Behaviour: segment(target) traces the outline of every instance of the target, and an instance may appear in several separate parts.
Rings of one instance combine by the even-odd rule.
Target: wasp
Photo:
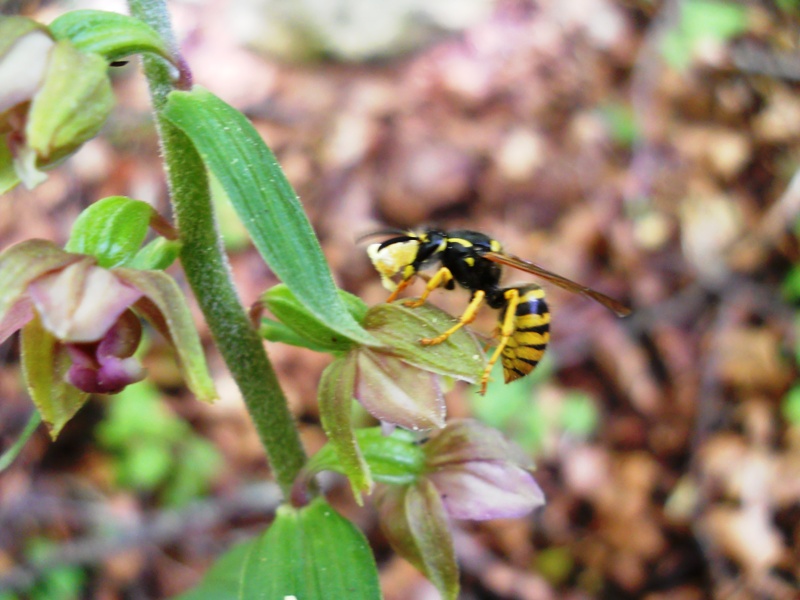
[[[392,292],[386,302],[393,302],[403,290],[409,286],[422,269],[439,263],[439,269],[430,277],[420,298],[406,301],[405,305],[414,308],[422,305],[433,291],[441,287],[452,290],[456,284],[471,292],[471,300],[455,324],[436,337],[420,339],[420,344],[427,346],[440,344],[461,328],[473,321],[483,303],[499,311],[499,320],[495,334],[499,341],[487,364],[480,381],[480,393],[485,394],[492,366],[502,358],[505,382],[508,383],[531,373],[541,360],[549,341],[550,314],[543,289],[535,283],[500,287],[502,267],[507,266],[532,274],[567,290],[595,300],[621,317],[630,315],[630,309],[612,298],[547,270],[531,262],[504,252],[499,242],[482,233],[469,230],[447,231],[431,228],[418,231],[386,230],[368,234],[362,238],[395,234],[383,242],[371,244],[367,250],[368,256],[381,276],[383,285]],[[399,274],[401,278],[398,284],[392,279]]]

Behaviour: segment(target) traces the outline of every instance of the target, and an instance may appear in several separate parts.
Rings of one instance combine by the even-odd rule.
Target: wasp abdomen
[[[522,377],[532,372],[543,356],[549,340],[549,333],[550,313],[544,298],[544,290],[537,285],[518,287],[519,301],[514,314],[514,331],[502,352],[502,361],[506,383]]]

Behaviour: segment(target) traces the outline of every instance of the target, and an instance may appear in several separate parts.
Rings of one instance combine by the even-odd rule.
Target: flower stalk
[[[181,263],[217,346],[238,386],[267,453],[275,477],[287,497],[294,479],[307,460],[286,400],[257,332],[252,326],[233,285],[228,264],[214,217],[208,180],[203,162],[189,139],[163,116],[162,112],[169,92],[175,89],[168,67],[158,59],[143,57],[144,69],[150,88],[175,217],[182,241]],[[165,4],[162,0],[129,0],[130,13],[152,26],[174,50],[176,46]]]

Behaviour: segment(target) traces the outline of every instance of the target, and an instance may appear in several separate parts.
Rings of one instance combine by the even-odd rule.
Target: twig
[[[57,567],[81,565],[93,565],[129,549],[146,545],[163,545],[211,530],[235,517],[250,516],[271,516],[280,503],[282,495],[279,487],[273,482],[248,485],[227,498],[198,501],[185,508],[158,511],[132,523],[121,525],[112,533],[78,539],[59,546],[42,558],[15,567],[0,575],[0,591],[23,591],[30,588],[46,572]]]
[[[635,141],[630,169],[631,181],[626,191],[624,199],[629,208],[649,197],[655,169],[658,168],[652,154],[652,136],[648,130],[648,123],[658,122],[653,114],[656,110],[654,99],[657,79],[661,76],[663,69],[663,61],[660,47],[664,34],[678,24],[680,17],[680,0],[668,0],[663,6],[649,26],[636,60],[631,78],[631,99],[635,120],[642,135]]]
[[[731,46],[731,57],[733,65],[740,71],[750,74],[760,75],[792,82],[800,81],[800,52],[776,52],[763,47],[753,41],[743,40]]]

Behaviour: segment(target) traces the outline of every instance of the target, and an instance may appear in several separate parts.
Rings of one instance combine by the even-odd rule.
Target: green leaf
[[[784,279],[782,285],[782,292],[785,298],[789,301],[796,302],[800,297],[800,265],[796,264],[793,265]]]
[[[182,246],[181,242],[158,237],[139,250],[126,266],[134,269],[143,270],[163,270],[169,267],[179,256]]]
[[[268,310],[297,335],[304,339],[309,344],[315,347],[322,348],[327,352],[343,352],[353,347],[354,343],[351,339],[345,337],[319,320],[302,304],[285,284],[280,284],[271,288],[261,296],[261,300]],[[354,319],[363,319],[367,309],[366,305],[357,297],[342,290],[338,291],[345,307]]]
[[[574,569],[575,563],[572,549],[566,546],[558,547],[545,548],[538,552],[535,561],[535,572],[539,574],[554,586],[560,586],[567,582]]]
[[[278,277],[317,319],[339,333],[362,344],[379,345],[353,318],[338,294],[329,269],[312,228],[295,193],[273,155],[250,122],[239,112],[206,90],[196,87],[190,92],[174,91],[170,93],[164,115],[191,139],[211,174],[216,177],[248,230],[259,252]]]
[[[781,412],[785,420],[792,426],[800,426],[800,385],[794,385],[783,400],[781,407]]]
[[[335,451],[344,474],[348,477],[357,503],[362,504],[361,491],[371,493],[373,485],[369,467],[365,461],[358,444],[353,426],[351,408],[356,372],[356,354],[352,352],[346,356],[336,359],[323,372],[318,392],[321,423],[331,445]]]
[[[114,105],[114,98],[108,75],[106,62],[98,55],[82,53],[69,43],[62,41],[56,43],[51,51],[43,81],[30,106],[25,131],[27,146],[36,152],[37,166],[50,165],[75,151],[82,143],[95,136],[104,124]]]
[[[747,19],[748,9],[746,5],[719,0],[691,0],[681,3],[681,20],[680,27],[689,40],[696,42],[706,38],[726,40],[745,32],[748,24]]]
[[[277,342],[298,347],[306,348],[318,352],[331,352],[331,349],[325,345],[318,344],[304,337],[282,323],[262,316],[258,334],[265,339],[272,342]]]
[[[425,468],[425,454],[411,432],[398,428],[389,435],[385,435],[379,427],[356,430],[355,434],[360,449],[373,477],[376,482],[399,485],[413,483]],[[344,473],[337,454],[332,444],[328,443],[315,454],[305,468],[314,473],[326,470]]]
[[[49,27],[51,33],[56,40],[68,40],[82,52],[100,54],[108,63],[136,53],[150,53],[160,56],[170,62],[174,62],[168,47],[155,30],[141,20],[123,14],[97,10],[77,10],[68,12],[54,20]]]
[[[726,41],[745,32],[748,25],[748,10],[745,5],[732,2],[713,0],[688,0],[680,4],[680,20],[677,27],[667,32],[661,43],[662,54],[667,62],[676,69],[683,69],[688,66],[698,44],[706,40]]]
[[[96,437],[105,448],[115,452],[124,452],[135,444],[140,443],[149,445],[166,443],[170,444],[184,441],[191,433],[187,424],[173,415],[162,402],[160,394],[155,386],[147,381],[143,381],[128,386],[119,393],[108,399],[107,416],[98,426],[95,432]]]
[[[200,400],[210,402],[218,397],[207,366],[198,332],[195,327],[187,304],[179,287],[170,276],[160,271],[142,271],[124,268],[114,269],[114,274],[121,280],[141,291],[145,295],[133,305],[148,319],[159,332],[170,340],[178,355],[181,371],[188,387]]]
[[[241,600],[239,593],[241,574],[249,555],[260,539],[256,538],[236,545],[222,555],[205,574],[201,582],[193,589],[172,599],[174,600]]]
[[[599,112],[606,124],[612,139],[619,144],[630,148],[641,136],[637,123],[634,111],[630,105],[616,102],[610,102],[599,108]]]
[[[248,248],[252,245],[250,235],[227,196],[216,177],[212,175],[209,179],[214,213],[225,249],[232,253]]]
[[[39,318],[35,316],[22,330],[21,341],[21,359],[23,374],[29,393],[49,429],[52,439],[56,439],[62,428],[83,405],[90,396],[66,382],[65,377],[71,364],[65,348],[43,327]]]
[[[798,0],[777,0],[776,5],[783,11],[790,13],[790,15],[793,15],[800,11],[800,3],[798,3]]]
[[[165,443],[151,443],[131,446],[127,451],[119,466],[120,468],[119,476],[122,485],[149,491],[154,489],[168,477],[174,477],[174,462],[169,444]]]
[[[448,519],[439,493],[428,479],[422,477],[416,485],[382,487],[377,501],[381,527],[395,551],[419,569],[437,589],[445,600],[454,600],[458,597],[459,583],[458,569]]]
[[[65,248],[68,251],[94,256],[102,268],[110,268],[126,264],[136,255],[147,234],[150,221],[156,211],[145,202],[121,196],[113,196],[99,200],[84,210],[74,222],[69,240]]]
[[[299,600],[321,600],[340,599],[379,600],[381,596],[375,562],[368,544],[362,533],[347,520],[342,517],[323,499],[317,498],[309,505],[299,509],[284,505],[279,508],[274,522],[252,549],[242,572],[239,598],[273,600],[293,597]]]
[[[507,384],[503,383],[503,366],[498,362],[492,372],[492,380],[485,395],[481,397],[476,388],[470,396],[470,408],[477,419],[502,431],[528,452],[536,452],[540,450],[542,442],[546,434],[553,426],[552,417],[545,414],[534,392],[537,386],[552,376],[554,366],[553,353],[548,351],[532,374]]]
[[[31,600],[51,600],[55,598],[62,600],[77,600],[82,597],[82,591],[86,590],[87,575],[82,567],[76,566],[60,566],[54,558],[58,551],[57,542],[41,537],[36,537],[25,540],[25,563],[31,565],[32,569],[41,572],[41,577],[26,591],[24,598]]]
[[[485,366],[485,356],[479,343],[469,332],[462,328],[449,337],[445,342],[432,346],[422,346],[419,342],[420,338],[437,336],[454,324],[456,320],[449,314],[428,304],[415,308],[404,307],[401,301],[393,304],[380,304],[369,309],[362,324],[378,340],[391,348],[392,353],[410,364],[422,369],[473,383],[479,379]]]
[[[373,477],[377,482],[391,484],[411,483],[424,471],[426,458],[421,446],[418,442],[418,438],[408,431],[398,428],[389,435],[385,435],[379,427],[358,430],[356,434],[359,445]]]
[[[591,397],[579,392],[571,392],[564,398],[559,417],[559,424],[564,431],[584,439],[588,437],[596,431],[599,421],[599,417],[597,408]]]
[[[12,154],[6,143],[0,140],[0,195],[10,190],[19,184],[20,180],[15,168]]]
[[[218,474],[223,462],[221,456],[215,446],[199,436],[192,434],[185,442],[178,447],[178,455],[177,460],[180,467],[174,471],[174,476],[168,480],[163,493],[164,502],[170,506],[182,506],[199,497],[203,496],[208,490],[214,477]]]

